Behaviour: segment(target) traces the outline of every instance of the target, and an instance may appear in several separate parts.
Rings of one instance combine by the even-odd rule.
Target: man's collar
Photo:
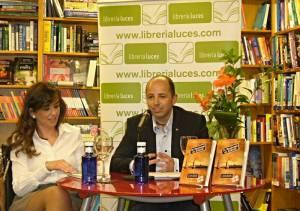
[[[159,124],[156,120],[154,116],[152,115],[153,130],[155,133],[159,130],[162,129],[167,131],[171,129],[172,129],[173,119],[173,107],[168,121],[164,126]]]

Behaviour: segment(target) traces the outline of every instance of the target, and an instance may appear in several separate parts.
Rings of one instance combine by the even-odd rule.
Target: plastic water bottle
[[[135,182],[141,184],[148,183],[149,171],[149,158],[147,154],[146,156],[146,142],[137,142],[137,154],[134,158],[134,170]]]
[[[93,142],[86,142],[85,145],[85,153],[82,157],[82,183],[85,184],[96,184],[97,182],[97,157],[94,153],[93,148],[94,145]]]

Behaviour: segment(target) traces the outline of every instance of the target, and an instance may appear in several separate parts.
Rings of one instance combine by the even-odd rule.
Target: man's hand
[[[156,154],[152,153],[150,153],[148,154],[149,158],[149,165],[156,164],[158,167],[159,165],[160,172],[173,172],[174,170],[174,160],[168,155],[164,153],[160,152]]]
[[[46,167],[49,171],[55,170],[59,170],[64,172],[67,173],[75,173],[76,171],[76,169],[66,161],[64,160],[57,160],[53,161],[48,161],[45,163]]]

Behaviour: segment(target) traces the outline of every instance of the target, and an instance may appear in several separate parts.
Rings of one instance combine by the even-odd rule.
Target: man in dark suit
[[[127,126],[125,134],[120,144],[113,155],[111,162],[111,171],[129,173],[133,166],[133,158],[136,153],[136,144],[139,139],[147,142],[147,146],[146,151],[149,156],[150,171],[159,171],[163,172],[180,171],[183,160],[183,155],[180,149],[180,136],[196,136],[199,138],[208,138],[208,130],[206,126],[206,121],[204,116],[183,109],[173,105],[177,102],[177,98],[173,81],[169,77],[163,76],[156,76],[148,81],[146,88],[146,100],[150,117],[146,119],[141,129],[138,137],[138,126],[143,114],[132,117],[127,120]],[[163,210],[172,209],[171,205],[156,205],[158,204],[152,206],[149,210],[155,210],[163,208]],[[198,206],[190,206],[192,209],[188,209],[186,202],[181,202],[185,210],[198,210]],[[133,209],[136,210],[144,210],[150,206],[146,205],[140,209]],[[177,202],[175,206],[176,210],[180,207],[180,203]]]

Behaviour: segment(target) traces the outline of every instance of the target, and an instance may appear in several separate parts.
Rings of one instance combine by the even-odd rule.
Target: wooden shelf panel
[[[255,69],[266,68],[270,68],[273,66],[269,65],[259,65],[261,64],[253,65],[249,65],[243,64],[242,63],[241,68],[246,69]]]
[[[65,120],[68,121],[98,121],[101,119],[98,117],[65,117]],[[16,124],[18,120],[0,120],[0,124]]]
[[[267,36],[267,35],[271,36],[271,30],[263,30],[247,29],[242,29],[241,32],[243,34],[254,34],[258,35]]]
[[[278,186],[273,185],[271,186],[275,189],[274,190],[280,191],[284,191],[296,193],[300,194],[300,190],[296,189],[290,189],[282,187],[278,187]]]
[[[277,114],[300,114],[300,110],[275,110],[273,111]]]
[[[76,89],[85,90],[89,90],[100,91],[100,87],[92,87],[78,86],[56,86],[60,89]]]
[[[16,124],[17,122],[17,120],[0,120],[0,124]]]
[[[46,17],[42,19],[46,21],[54,21],[68,23],[83,23],[92,25],[97,24],[97,18],[66,18],[50,17]]]
[[[290,68],[286,69],[281,72],[276,72],[276,74],[289,74],[293,73],[300,72],[300,68],[299,67],[297,68]]]
[[[42,54],[50,56],[56,56],[71,57],[97,57],[98,55],[98,51],[97,53],[93,53],[77,52],[71,52],[73,53],[69,52],[45,52]]]
[[[96,116],[92,116],[94,117],[66,117],[63,119],[67,122],[85,122],[85,124],[87,120],[89,123],[94,122],[100,122],[100,118]]]
[[[250,145],[273,145],[273,143],[271,142],[254,142],[250,141]]]
[[[0,50],[0,53],[2,56],[7,55],[31,55],[36,56],[38,52],[36,51],[14,51],[4,50]]]
[[[30,86],[22,85],[0,85],[0,89],[28,89],[29,87]]]
[[[274,147],[276,150],[277,151],[293,152],[300,152],[300,148],[290,147],[275,146]]]
[[[247,104],[242,104],[239,106],[244,107],[270,107],[273,106],[269,103],[264,103],[258,104],[254,103],[251,103]]]
[[[3,16],[5,15],[0,15],[0,19],[16,21],[22,20],[22,21],[26,20],[24,21],[29,20],[27,21],[32,20],[38,20],[38,17],[32,16],[15,16],[9,15]]]
[[[300,25],[297,26],[289,29],[288,29],[280,31],[281,32],[277,32],[273,35],[285,35],[292,31],[295,31],[300,30]]]

